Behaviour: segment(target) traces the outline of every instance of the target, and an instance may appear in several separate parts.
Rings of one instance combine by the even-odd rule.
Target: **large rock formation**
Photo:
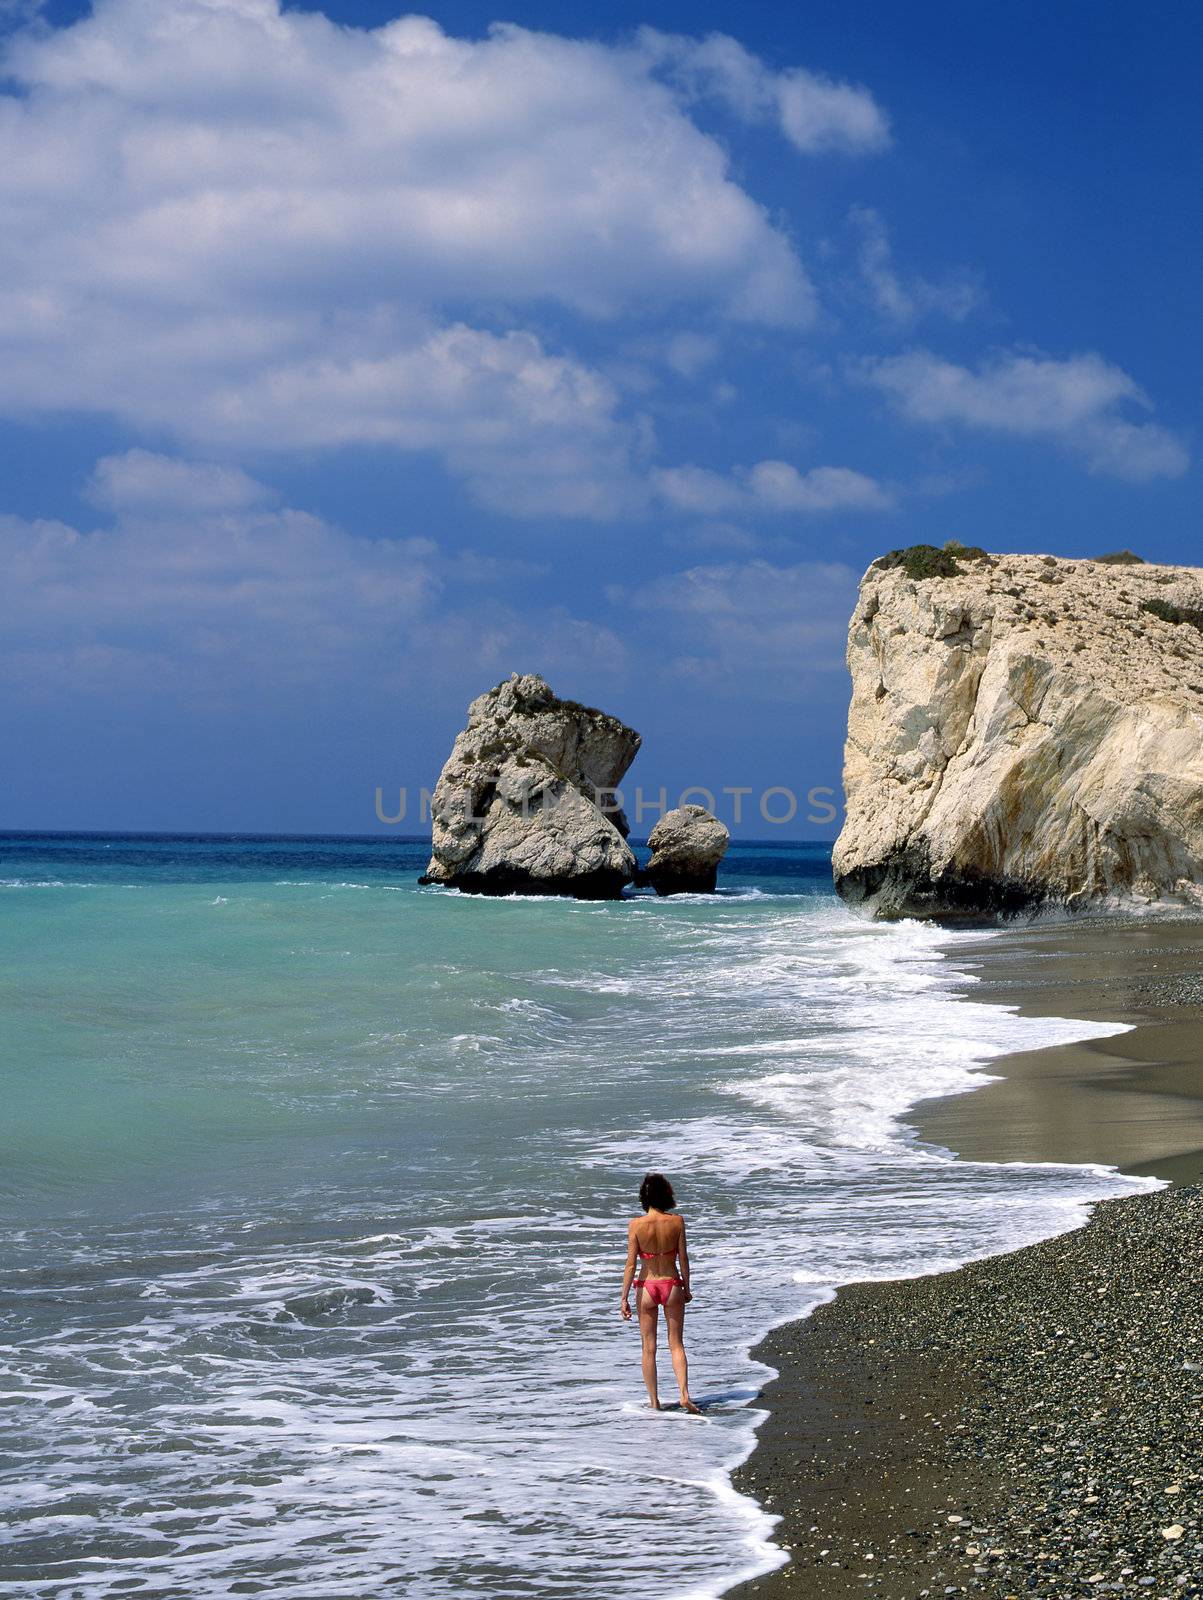
[[[730,833],[721,821],[702,805],[689,804],[666,812],[650,832],[648,843],[653,853],[639,880],[652,884],[659,896],[687,892],[713,892],[716,887],[718,865],[726,851]]]
[[[530,893],[565,894],[585,898],[616,898],[635,875],[635,858],[626,842],[627,824],[612,795],[640,746],[640,736],[618,720],[599,711],[556,697],[542,677],[514,675],[470,704],[467,726],[457,737],[432,797],[432,857],[422,881],[485,894]]]
[[[845,755],[846,820],[833,854],[837,888],[848,901],[866,903],[879,917],[1004,913],[1047,902],[1076,906],[1102,899],[1203,903],[1203,569],[1142,564],[1135,558],[1093,561],[917,549],[874,562],[863,580],[847,643],[853,690]]]

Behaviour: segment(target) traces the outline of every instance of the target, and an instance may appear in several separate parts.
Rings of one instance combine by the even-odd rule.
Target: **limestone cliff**
[[[846,820],[833,853],[839,893],[887,918],[1005,912],[1049,902],[1075,906],[1103,899],[1203,903],[1203,569],[969,552],[953,556],[921,547],[874,562],[862,582],[847,646],[853,689],[845,754]]]
[[[542,677],[516,674],[471,702],[466,728],[458,735],[432,796],[432,857],[422,881],[485,894],[544,893],[603,899],[618,896],[635,875],[635,857],[626,842],[627,822],[611,796],[640,746],[640,736],[617,719],[595,709],[557,698]]]

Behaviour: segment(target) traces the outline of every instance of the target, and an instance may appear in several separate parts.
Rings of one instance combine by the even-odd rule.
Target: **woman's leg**
[[[698,1409],[690,1398],[688,1386],[688,1366],[683,1337],[685,1302],[682,1290],[675,1287],[668,1296],[665,1311],[671,1359],[680,1394],[682,1407],[687,1411],[696,1413]]]
[[[642,1372],[652,1409],[659,1409],[656,1360],[657,1342],[658,1307],[652,1297],[642,1289],[637,1289],[637,1299],[642,1348]]]

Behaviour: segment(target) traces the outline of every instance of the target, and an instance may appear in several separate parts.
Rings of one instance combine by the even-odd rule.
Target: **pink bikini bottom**
[[[643,1289],[653,1303],[661,1307],[666,1306],[671,1291],[676,1287],[683,1287],[682,1281],[678,1278],[665,1279],[640,1279],[635,1287]]]

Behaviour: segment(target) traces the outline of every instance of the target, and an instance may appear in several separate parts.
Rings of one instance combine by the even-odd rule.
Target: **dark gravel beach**
[[[772,1408],[754,1456],[735,1481],[783,1518],[778,1537],[792,1554],[789,1566],[730,1592],[739,1597],[839,1600],[841,1596],[919,1597],[948,1595],[1075,1597],[1107,1593],[1160,1598],[1203,1596],[1203,1429],[1203,1190],[1191,1187],[1102,1203],[1084,1229],[947,1274],[895,1283],[851,1286],[806,1321],[774,1332],[756,1352],[782,1374],[765,1391]]]
[[[777,1538],[792,1558],[780,1571],[732,1590],[727,1600],[836,1600],[851,1594],[910,1600],[953,1594],[1068,1600],[1103,1594],[1161,1597],[1203,1595],[1203,1422],[1203,1240],[1203,1068],[1200,1009],[1203,925],[1195,919],[1091,919],[1073,926],[1037,922],[984,944],[967,966],[979,980],[966,998],[1012,1006],[1028,1014],[1084,1017],[1126,1024],[1128,1033],[1014,1056],[989,1067],[1000,1079],[972,1093],[925,1103],[912,1117],[920,1136],[976,1160],[1101,1162],[1187,1186],[1099,1205],[1085,1228],[1008,1255],[921,1280],[846,1286],[810,1319],[774,1331],[756,1353],[780,1374],[763,1392],[772,1411],[736,1484],[783,1518]]]

